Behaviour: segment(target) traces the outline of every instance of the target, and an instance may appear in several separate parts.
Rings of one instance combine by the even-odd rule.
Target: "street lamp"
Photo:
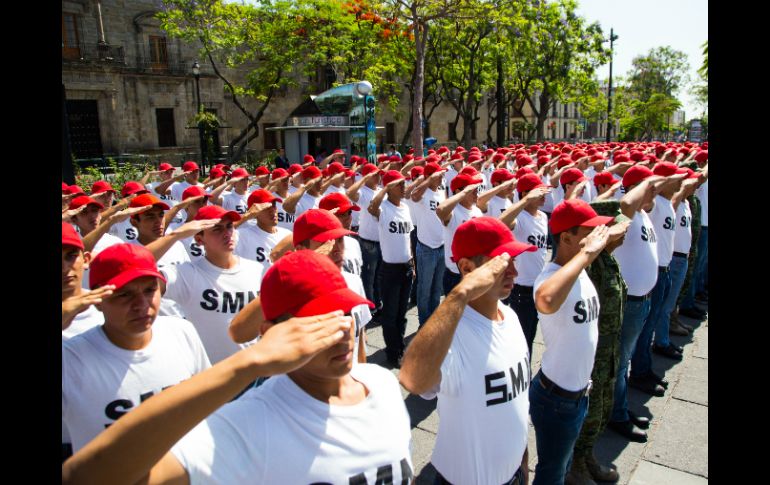
[[[614,41],[619,37],[614,35],[614,31],[611,27],[610,42],[610,60],[609,77],[608,96],[607,119],[607,125],[606,142],[609,143],[611,139],[611,133],[612,123],[610,115],[611,111],[612,103],[612,67],[613,45]]]
[[[195,60],[192,67],[192,72],[195,78],[196,86],[196,115],[201,113],[202,109],[199,80],[200,78],[200,66],[197,60]],[[200,158],[202,167],[205,175],[206,160],[205,159],[205,148],[206,144],[204,128],[202,119],[198,121],[199,143],[201,155]]]

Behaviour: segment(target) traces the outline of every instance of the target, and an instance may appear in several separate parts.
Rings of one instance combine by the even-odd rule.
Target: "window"
[[[263,123],[264,143],[264,150],[278,149],[277,138],[277,132],[272,130],[268,131],[267,128],[277,127],[277,123]]]
[[[386,122],[386,138],[385,143],[395,143],[395,123],[390,122]]]
[[[168,56],[167,51],[166,38],[161,36],[150,36],[149,38],[151,66],[153,70],[163,70],[168,68]]]
[[[448,122],[448,137],[450,141],[458,141],[457,137],[456,128],[456,123],[454,123],[450,122],[449,124]]]
[[[62,13],[62,57],[69,60],[78,59],[81,57],[80,48],[77,17],[75,14],[67,13]]]
[[[563,124],[563,134],[562,138],[567,138],[568,136],[568,124],[569,123],[565,122]]]
[[[176,142],[174,120],[173,108],[156,108],[156,119],[158,135],[158,147],[167,147],[176,146]]]
[[[564,109],[563,111],[565,119],[567,116],[568,118],[568,105],[564,105],[563,107]],[[566,130],[565,131],[566,133]]]

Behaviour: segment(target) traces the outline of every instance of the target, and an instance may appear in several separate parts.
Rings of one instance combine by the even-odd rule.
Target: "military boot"
[[[615,470],[606,466],[601,465],[596,458],[593,452],[585,458],[585,464],[592,478],[597,481],[608,482],[615,482],[619,480],[619,473]]]
[[[584,459],[580,458],[573,458],[573,460],[570,469],[565,477],[564,485],[597,485],[593,479]]]

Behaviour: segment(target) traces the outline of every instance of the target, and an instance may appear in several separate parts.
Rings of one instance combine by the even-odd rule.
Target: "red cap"
[[[613,164],[630,162],[631,160],[630,156],[625,152],[616,152],[613,158]]]
[[[365,163],[361,168],[361,174],[365,176],[366,175],[373,172],[380,172],[382,171],[378,169],[376,165],[369,163]]]
[[[452,253],[451,260],[456,263],[462,258],[470,258],[480,255],[487,256],[491,258],[504,253],[508,253],[513,258],[524,252],[530,252],[538,250],[536,246],[516,241],[510,229],[499,219],[487,216],[472,218],[460,225],[456,231],[451,245]]]
[[[403,180],[405,179],[399,171],[395,170],[387,170],[382,177],[382,182],[383,186],[387,186],[391,182],[395,180]]]
[[[255,169],[255,174],[256,176],[260,176],[269,175],[270,173],[269,169],[265,166],[260,166]]]
[[[493,186],[499,185],[498,184],[514,178],[514,176],[511,172],[504,168],[500,168],[493,171],[490,181]]]
[[[335,155],[343,155],[345,154],[344,151],[339,148],[338,148],[334,150],[332,154]]]
[[[96,205],[100,209],[104,208],[103,204],[96,201],[90,197],[85,195],[81,195],[76,197],[70,202],[69,207],[70,210],[79,208],[85,205]]]
[[[694,159],[698,162],[704,162],[708,160],[708,150],[699,150],[694,157]]]
[[[92,195],[105,192],[111,192],[116,193],[117,191],[111,186],[109,182],[100,180],[93,183],[91,191]]]
[[[302,178],[306,181],[317,178],[322,176],[322,172],[316,166],[312,165],[302,170]]]
[[[327,210],[319,209],[309,209],[299,216],[295,221],[293,235],[293,241],[294,247],[305,241],[310,240],[321,242],[337,239],[346,235],[351,235],[357,233],[343,228],[339,220]]]
[[[143,185],[135,181],[127,181],[123,186],[121,190],[121,195],[124,197],[135,194],[145,194],[149,192]]]
[[[686,169],[678,167],[677,165],[671,162],[659,162],[653,169],[653,174],[662,176],[666,177],[671,175],[678,174],[687,173]]]
[[[209,220],[228,219],[234,222],[240,220],[241,216],[235,211],[228,211],[218,205],[207,205],[198,210],[194,220]]]
[[[233,171],[230,175],[231,178],[246,177],[250,176],[249,175],[247,170],[243,168],[238,168],[234,170]]]
[[[495,153],[492,158],[492,161],[495,162],[499,162],[505,160],[506,155],[503,153]]]
[[[274,201],[283,202],[281,198],[275,196],[266,189],[257,189],[252,192],[249,196],[247,200],[247,206],[250,207],[254,204],[257,203],[273,202]]]
[[[622,181],[622,185],[625,187],[629,187],[636,184],[653,175],[653,171],[644,166],[635,165],[635,166],[629,168],[624,175]]]
[[[82,250],[84,249],[84,245],[80,236],[77,232],[72,225],[66,222],[62,222],[62,246],[72,246]]]
[[[534,174],[535,172],[529,167],[523,167],[519,169],[518,169],[515,174],[515,178],[517,178],[518,179],[527,174]]]
[[[468,151],[464,148],[465,147],[459,146],[455,149],[455,153],[460,153]]]
[[[437,151],[438,154],[449,153],[450,151],[448,147],[444,146],[441,146]]]
[[[478,176],[479,174],[478,170],[474,167],[469,165],[464,167],[460,170],[459,174],[463,174],[468,175],[474,177]]]
[[[350,201],[350,200],[344,193],[333,192],[323,197],[319,202],[319,208],[329,211],[335,208],[339,208],[337,214],[341,214],[347,212],[348,210],[361,211],[360,207]]]
[[[532,158],[527,155],[521,155],[516,157],[516,165],[519,167],[523,167],[527,165],[532,164],[533,162]]]
[[[469,163],[473,163],[478,162],[483,160],[483,156],[477,153],[471,153],[468,158],[467,162]]]
[[[655,146],[655,153],[657,156],[661,156],[666,150],[666,146],[661,144]]]
[[[288,169],[288,174],[291,176],[297,173],[298,173],[302,172],[303,168],[300,164],[291,164]]]
[[[574,162],[571,159],[568,155],[561,155],[557,163],[557,168],[562,168]]]
[[[450,184],[450,189],[452,193],[462,189],[469,185],[482,183],[483,181],[481,177],[474,177],[470,175],[466,174],[459,174],[453,178]]]
[[[633,150],[630,155],[630,159],[635,162],[641,161],[643,160],[645,155],[643,152],[637,150]]]
[[[62,192],[63,194],[67,194],[68,193],[67,191],[69,186],[66,183],[62,182]]]
[[[414,166],[410,171],[410,176],[411,180],[415,180],[416,179],[420,176],[424,174],[424,167],[420,166]]]
[[[377,157],[377,162],[380,163],[386,161],[388,161],[389,157],[386,155],[382,154]]]
[[[366,304],[373,308],[374,304],[348,288],[347,284],[339,269],[328,257],[309,250],[300,250],[286,255],[275,262],[264,275],[261,285],[262,310],[265,320],[271,321],[284,315],[299,317],[319,315],[338,310],[348,313],[355,306]]]
[[[285,169],[281,168],[278,168],[274,169],[271,175],[271,180],[276,180],[284,177],[288,177],[289,173]]]
[[[186,161],[183,165],[182,167],[182,171],[185,172],[199,170],[199,168],[196,162],[192,161]]]
[[[587,154],[587,153],[581,150],[576,150],[571,153],[571,157],[573,161],[576,161],[588,155]]]
[[[326,178],[330,176],[329,168],[328,167],[321,170],[322,177]]]
[[[448,170],[444,168],[442,168],[438,163],[432,162],[428,162],[425,166],[424,172],[423,173],[426,178],[432,175],[437,172],[445,172]]]
[[[531,174],[526,174],[519,178],[517,182],[517,190],[521,193],[530,191],[534,189],[545,185],[539,177],[533,173],[529,173]]]
[[[490,148],[488,148],[483,152],[483,156],[488,157],[495,154],[496,153],[494,149]]]
[[[411,148],[407,151],[408,152],[406,153],[410,155],[414,153],[414,148]]]
[[[65,189],[63,189],[63,193],[66,194],[82,195],[86,195],[84,191],[78,186],[73,184],[74,185],[70,185]]]
[[[309,154],[307,154],[303,156],[303,164],[305,164],[311,162],[315,162],[315,158],[311,155]]]
[[[450,158],[450,160],[455,161],[463,161],[464,159],[464,157],[461,152],[455,152]]]
[[[191,186],[185,189],[182,194],[182,200],[184,201],[192,197],[203,196],[207,200],[210,196],[202,187],[195,185],[196,186]]]
[[[209,175],[209,179],[212,180],[225,176],[226,174],[224,170],[220,168],[215,167],[210,170]]]
[[[595,175],[593,179],[594,186],[605,185],[613,185],[616,181],[611,173],[607,172],[600,172]]]
[[[328,167],[329,173],[330,175],[334,175],[338,173],[343,172],[345,171],[345,167],[339,162],[332,162]]]
[[[688,174],[686,178],[688,179],[693,178],[695,179],[700,178],[700,173],[696,172],[691,169],[687,168],[685,168],[685,170],[687,173]]]
[[[552,234],[558,234],[577,226],[584,227],[594,227],[609,223],[615,219],[610,216],[599,216],[589,204],[581,199],[572,199],[564,201],[556,206],[553,211],[549,223]]]
[[[133,208],[137,207],[154,206],[160,207],[164,210],[169,210],[170,207],[165,203],[161,201],[156,197],[148,193],[145,193],[138,196],[131,200],[129,207]]]
[[[551,159],[548,155],[544,155],[542,156],[538,156],[537,161],[537,166],[540,167],[541,167],[550,161]]]
[[[92,290],[105,285],[115,285],[116,290],[135,279],[146,276],[153,276],[159,278],[165,282],[164,276],[158,271],[155,259],[151,252],[143,246],[135,244],[123,243],[110,246],[101,251],[90,263],[89,285]]]
[[[170,164],[166,162],[162,162],[164,163],[160,163],[158,169],[159,171],[163,171],[174,170],[174,167]]]
[[[397,155],[393,155],[388,158],[388,161],[393,162],[401,162],[401,158]]]
[[[576,168],[569,168],[563,172],[560,178],[560,184],[565,185],[574,182],[581,182],[587,179],[586,178],[581,170]]]

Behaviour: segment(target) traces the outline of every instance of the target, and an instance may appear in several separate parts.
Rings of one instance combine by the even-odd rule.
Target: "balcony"
[[[107,63],[121,65],[125,64],[125,55],[123,46],[111,45],[104,43],[97,43],[91,44],[81,43],[74,47],[62,47],[62,60],[74,62],[94,62]]]
[[[183,59],[179,56],[173,53],[152,51],[152,54],[142,47],[137,49],[136,63],[134,67],[140,72],[154,74],[177,75],[191,75],[193,60],[189,59]]]

